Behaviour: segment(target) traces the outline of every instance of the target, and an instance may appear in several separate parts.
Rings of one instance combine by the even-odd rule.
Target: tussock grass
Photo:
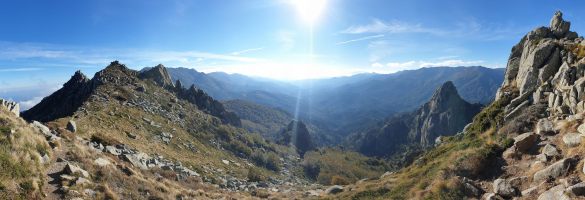
[[[47,155],[51,156],[52,152],[48,144],[40,133],[33,129],[23,120],[14,116],[10,113],[0,108],[0,199],[36,199],[42,197],[42,191],[38,188],[41,188],[44,181],[44,170],[45,166],[40,163],[41,155]]]

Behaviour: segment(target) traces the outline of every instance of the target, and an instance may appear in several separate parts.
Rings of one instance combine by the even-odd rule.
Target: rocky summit
[[[153,81],[157,84],[162,87],[174,87],[174,85],[172,79],[164,65],[160,64],[152,68],[144,70],[139,74],[140,78],[145,79],[149,79]]]
[[[18,103],[6,100],[0,99],[0,106],[4,107],[7,110],[13,113],[17,116],[21,115],[20,114],[20,107]]]
[[[481,109],[481,104],[470,104],[461,98],[452,82],[446,82],[437,89],[429,101],[414,112],[393,117],[388,120],[377,125],[364,132],[350,137],[348,144],[353,145],[358,151],[367,155],[378,156],[390,156],[397,152],[401,146],[408,145],[413,145],[423,147],[431,147],[439,136],[448,136],[453,135],[463,130],[463,129]]]

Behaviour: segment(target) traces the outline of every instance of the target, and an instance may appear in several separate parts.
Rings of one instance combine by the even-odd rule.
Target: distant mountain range
[[[492,101],[497,88],[503,83],[504,69],[495,69],[476,66],[474,67],[437,67],[403,71],[391,74],[359,74],[353,76],[288,82],[252,77],[239,74],[213,73],[208,74],[185,68],[167,68],[174,81],[179,80],[185,85],[194,84],[215,98],[221,100],[232,100],[237,99],[283,110],[294,116],[296,111],[300,120],[318,127],[316,135],[325,134],[330,141],[322,141],[317,143],[336,144],[343,140],[345,136],[373,125],[378,121],[398,113],[409,112],[420,106],[430,99],[435,89],[445,82],[450,80],[457,87],[462,98],[469,102],[486,104]]]

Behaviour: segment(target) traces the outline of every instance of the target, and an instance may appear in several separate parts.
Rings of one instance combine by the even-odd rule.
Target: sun
[[[302,20],[312,26],[316,23],[324,9],[325,9],[327,2],[327,0],[290,0],[291,2],[296,8]]]

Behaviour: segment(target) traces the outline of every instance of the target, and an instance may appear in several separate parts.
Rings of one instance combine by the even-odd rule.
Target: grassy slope
[[[194,105],[182,100],[174,101],[174,95],[150,82],[137,81],[148,88],[145,93],[135,92],[133,86],[116,86],[108,84],[98,87],[96,94],[85,103],[79,111],[75,113],[73,118],[77,123],[78,131],[75,135],[88,140],[97,137],[111,145],[118,144],[126,144],[133,148],[150,155],[157,154],[174,161],[178,161],[201,174],[204,178],[214,183],[218,183],[219,178],[227,175],[246,180],[249,169],[266,177],[278,176],[278,173],[263,167],[257,167],[251,156],[259,154],[288,154],[290,150],[268,143],[258,135],[248,134],[245,130],[222,124],[219,119],[199,111]],[[200,189],[207,191],[214,191],[207,185],[203,185],[201,179],[173,182],[174,174],[166,174],[167,178],[163,180],[153,179],[158,174],[165,176],[165,172],[142,172],[135,176],[128,177],[123,172],[129,164],[111,156],[109,157],[119,164],[116,169],[108,168],[96,168],[92,162],[100,156],[74,143],[67,146],[71,159],[85,169],[96,176],[96,191],[108,191],[103,188],[109,188],[124,199],[143,198],[146,190],[151,197],[174,198],[177,194],[192,196],[193,190]],[[178,122],[174,121],[159,114],[146,111],[138,107],[122,105],[119,96],[123,99],[134,99],[152,103],[154,107],[171,112],[181,112],[185,116]],[[168,132],[174,136],[170,143],[166,144],[156,137],[162,132]],[[63,127],[70,118],[61,118],[50,123],[53,128]],[[189,150],[184,144],[190,144],[194,146],[196,151]],[[137,139],[128,138],[127,133],[137,134]],[[229,165],[222,163],[223,159],[233,162]],[[279,160],[270,160],[277,165],[281,165]],[[231,196],[228,191],[221,195]],[[144,119],[154,122],[154,126]],[[73,136],[69,141],[75,141]]]
[[[50,148],[48,144],[40,133],[32,128],[23,120],[15,116],[14,114],[0,108],[0,199],[38,199],[42,198],[42,191],[39,190],[43,183],[45,166],[40,163],[41,154],[51,154]],[[12,130],[15,132],[11,135]]]
[[[378,159],[366,157],[356,152],[346,151],[330,148],[307,152],[304,156],[303,164],[306,176],[311,179],[315,180],[319,183],[325,185],[344,185],[352,183],[364,178],[371,178],[378,177],[388,170],[389,172],[389,166],[383,161]]]

